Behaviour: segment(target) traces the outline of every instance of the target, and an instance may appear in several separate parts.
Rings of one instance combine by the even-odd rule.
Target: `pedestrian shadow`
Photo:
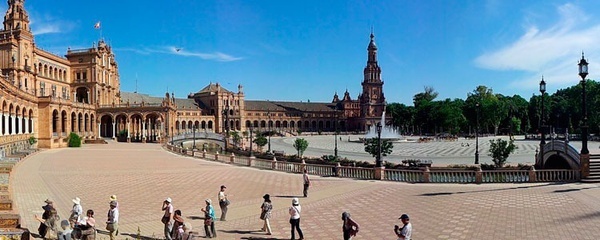
[[[193,220],[203,220],[206,218],[203,216],[189,216],[186,218]]]
[[[163,238],[160,238],[153,236],[152,237],[148,236],[139,235],[135,233],[121,233],[118,235],[128,236],[132,238],[132,239],[149,240],[159,240]],[[107,235],[109,234],[107,233],[106,233]]]
[[[276,195],[272,197],[281,198],[299,198],[303,196],[286,195]]]
[[[218,230],[221,232],[233,234],[249,234],[260,233],[263,231],[257,230]]]
[[[288,238],[282,238],[266,237],[243,237],[239,239],[245,239],[252,240],[256,239],[259,240],[257,239],[264,240],[285,240]]]

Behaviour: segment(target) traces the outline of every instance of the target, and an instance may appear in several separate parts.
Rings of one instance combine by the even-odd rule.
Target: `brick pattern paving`
[[[205,198],[211,198],[215,203],[220,184],[227,185],[231,203],[226,222],[217,221],[216,226],[219,239],[290,239],[290,232],[288,208],[293,197],[302,195],[302,175],[234,166],[172,154],[153,144],[124,144],[113,143],[106,145],[87,145],[78,149],[55,149],[42,151],[19,163],[11,176],[11,185],[16,207],[21,215],[23,226],[35,231],[38,224],[32,216],[43,213],[41,207],[46,198],[53,199],[62,218],[68,217],[72,198],[80,196],[84,210],[94,209],[100,229],[104,229],[110,194],[118,195],[121,214],[119,239],[132,238],[139,228],[144,236],[162,238],[161,205],[164,198],[171,197],[176,209],[181,209],[186,220],[203,236],[201,209]],[[411,215],[414,230],[413,239],[600,239],[600,231],[595,230],[600,223],[600,188],[594,184],[486,184],[482,185],[442,184],[415,184],[314,177],[308,198],[299,198],[303,209],[301,224],[306,239],[341,239],[341,213],[348,210],[362,227],[356,239],[394,239],[393,226],[400,223],[397,218],[405,212]],[[271,194],[274,206],[272,224],[273,236],[258,232],[263,222],[258,219],[262,197],[266,193]],[[108,239],[108,235],[99,235],[99,239]],[[221,213],[217,205],[217,217]]]

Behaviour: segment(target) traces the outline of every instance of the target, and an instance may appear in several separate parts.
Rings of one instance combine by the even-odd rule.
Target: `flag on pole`
[[[95,29],[100,29],[101,27],[101,23],[99,20],[94,26]]]

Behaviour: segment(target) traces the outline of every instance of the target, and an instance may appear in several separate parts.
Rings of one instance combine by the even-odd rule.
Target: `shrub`
[[[492,157],[493,162],[495,163],[496,167],[502,168],[510,154],[514,152],[516,148],[518,147],[514,145],[514,140],[510,140],[508,141],[501,139],[498,139],[494,140],[490,140],[490,146],[489,153],[488,155]]]
[[[31,145],[35,144],[37,141],[37,139],[33,136],[32,136],[28,139],[28,143]]]
[[[483,163],[480,165],[482,170],[494,170],[496,169],[496,165],[494,164],[489,164]]]
[[[81,145],[81,137],[76,134],[77,133],[72,132],[69,134],[68,141],[68,147],[80,147]]]

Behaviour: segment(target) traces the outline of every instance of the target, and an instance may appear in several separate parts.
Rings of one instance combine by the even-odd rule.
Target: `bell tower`
[[[385,98],[383,92],[383,82],[381,79],[381,69],[378,65],[377,56],[377,47],[375,43],[373,31],[370,35],[370,42],[367,49],[368,51],[368,57],[366,66],[363,71],[364,75],[362,86],[363,91],[359,99],[361,110],[361,117],[369,118],[380,117],[384,111],[385,105]]]
[[[4,23],[4,30],[20,30],[30,32],[30,24],[28,15],[24,8],[24,0],[8,0],[8,8],[5,15],[3,25]]]

